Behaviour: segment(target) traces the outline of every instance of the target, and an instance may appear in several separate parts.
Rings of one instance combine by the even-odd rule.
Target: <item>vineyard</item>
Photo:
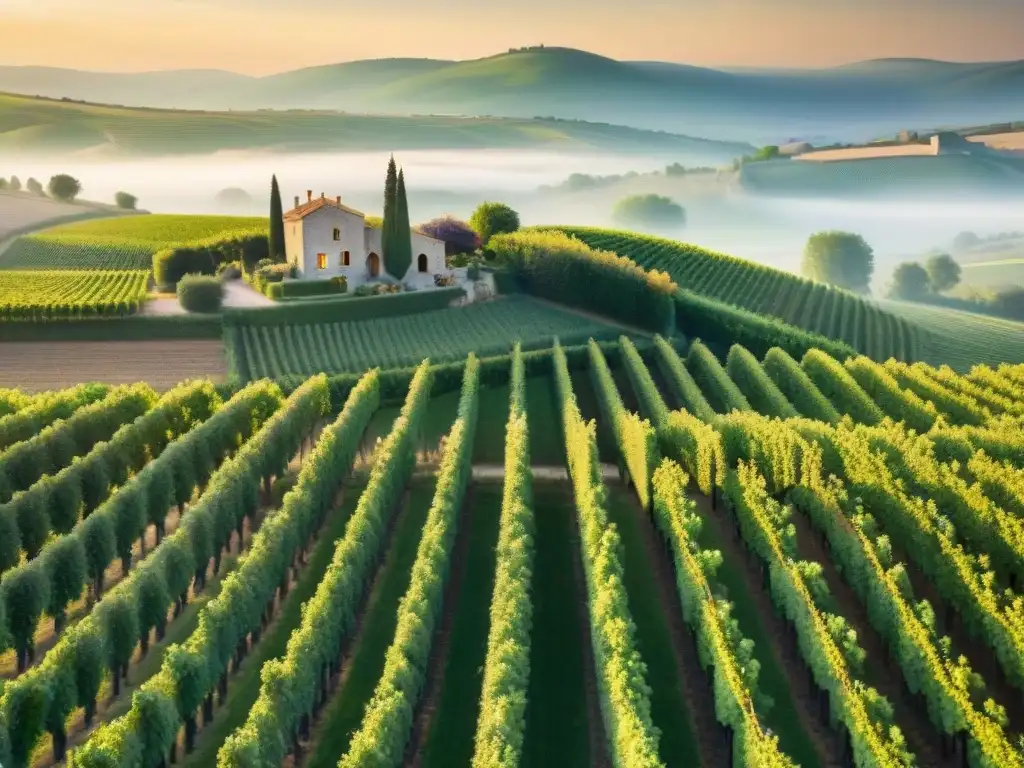
[[[464,358],[471,350],[482,356],[506,353],[509,339],[520,339],[526,346],[549,345],[554,334],[573,344],[590,338],[616,338],[620,332],[613,326],[546,305],[524,296],[510,296],[497,301],[394,317],[385,317],[368,320],[330,323],[271,325],[263,323],[232,322],[225,331],[232,374],[245,381],[266,377],[275,378],[292,375],[311,375],[317,372],[359,372],[372,367],[397,368],[415,365],[427,355],[437,363]]]
[[[1024,760],[1024,597],[1024,366],[976,367],[968,373],[860,356],[841,362],[816,349],[797,359],[776,348],[759,358],[737,344],[721,360],[705,345],[621,337],[486,358],[457,353],[458,340],[414,368],[306,378],[289,390],[265,380],[225,387],[189,380],[159,396],[149,386],[85,386],[31,396],[0,391],[0,757],[3,766],[284,766],[859,766],[1016,766]],[[485,305],[497,311],[540,311],[522,299]]]
[[[0,257],[0,270],[81,270],[88,269],[111,270],[151,270],[153,253],[161,249],[215,237],[266,229],[266,219],[220,216],[169,215],[146,215],[81,222],[53,228],[40,233],[21,237],[14,241]]]
[[[577,227],[559,227],[562,231],[580,239],[593,248],[611,251],[630,258],[646,269],[668,272],[683,291],[701,295],[763,315],[774,317],[799,328],[845,342],[861,353],[876,360],[891,358],[913,361],[921,358],[921,338],[917,326],[852,293],[804,279],[787,272],[753,262],[666,239],[627,232]]]
[[[0,320],[28,321],[98,317],[121,317],[134,313],[147,298],[148,271],[68,271],[57,270],[53,271],[0,271]]]

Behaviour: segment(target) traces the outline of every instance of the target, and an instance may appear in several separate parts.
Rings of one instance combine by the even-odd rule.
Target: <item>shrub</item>
[[[276,300],[314,296],[327,296],[341,294],[347,292],[347,279],[343,276],[337,276],[326,279],[316,280],[293,280],[274,282],[267,286],[266,295],[270,298]]]
[[[621,199],[615,204],[612,214],[613,220],[625,226],[652,229],[676,228],[685,225],[685,212],[683,208],[668,197],[653,194],[629,196]]]
[[[153,256],[154,279],[161,290],[170,291],[185,274],[198,274],[215,275],[220,263],[239,261],[244,265],[246,270],[253,270],[268,254],[268,241],[265,233],[247,232],[236,232],[193,242],[186,245],[162,249]]]
[[[115,194],[115,202],[118,208],[126,210],[136,210],[138,198],[130,193],[120,191]]]
[[[520,226],[520,220],[517,212],[507,205],[496,202],[483,202],[474,212],[469,222],[472,227],[479,235],[482,244],[486,246],[494,235],[511,233],[517,231]]]
[[[810,237],[804,251],[802,269],[804,275],[818,281],[862,293],[867,293],[874,267],[874,254],[872,249],[861,236],[853,233],[834,231],[818,232]]]
[[[40,196],[44,196],[45,194],[42,184],[34,178],[30,177],[26,183],[26,189],[31,193]]]
[[[190,312],[205,313],[214,313],[220,310],[223,297],[223,286],[221,281],[215,278],[203,275],[188,274],[182,277],[177,286],[177,294],[179,302],[183,308]]]
[[[80,194],[82,189],[81,184],[78,180],[67,174],[58,174],[51,178],[48,185],[49,195],[55,199],[65,201],[72,201]]]
[[[223,280],[235,280],[242,277],[242,270],[241,263],[237,261],[231,262],[224,262],[218,265],[216,273]]]

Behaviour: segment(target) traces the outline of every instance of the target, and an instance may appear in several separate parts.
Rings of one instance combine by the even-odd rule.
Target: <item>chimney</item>
[[[323,191],[321,194],[321,199],[325,199],[325,194]]]
[[[307,190],[307,201],[310,202],[312,201],[312,190]]]
[[[298,208],[300,204],[300,198],[299,196],[295,196],[294,200],[295,206],[293,207]]]
[[[336,201],[338,205],[341,205],[341,197],[339,194],[336,198]]]

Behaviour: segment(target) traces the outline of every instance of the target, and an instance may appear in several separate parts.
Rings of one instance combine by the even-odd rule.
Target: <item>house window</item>
[[[346,267],[350,266],[350,253],[347,249],[341,253],[341,260],[342,266]]]
[[[325,270],[327,267],[327,253],[317,253],[317,266],[319,270]]]
[[[340,241],[340,229],[338,228],[334,228],[333,231],[333,240],[337,242],[338,241]]]

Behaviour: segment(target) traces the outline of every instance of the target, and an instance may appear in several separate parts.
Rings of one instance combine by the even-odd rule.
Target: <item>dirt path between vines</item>
[[[450,653],[452,631],[461,602],[462,588],[466,575],[471,531],[476,516],[473,511],[474,490],[471,483],[467,488],[460,510],[461,520],[456,534],[448,576],[443,595],[443,610],[440,623],[435,627],[433,643],[427,669],[427,675],[420,703],[414,716],[413,726],[407,746],[403,765],[407,768],[420,768],[423,750],[429,739],[431,725],[439,703]]]
[[[796,529],[798,549],[802,558],[819,563],[823,568],[823,574],[842,615],[856,631],[858,641],[866,654],[863,680],[884,695],[893,706],[895,718],[910,748],[923,766],[940,766],[944,760],[940,748],[940,733],[931,723],[927,715],[915,702],[905,684],[901,669],[888,651],[884,641],[871,625],[864,604],[837,571],[826,537],[815,530],[804,513],[795,508],[791,519]]]
[[[599,689],[588,605],[589,599],[585,572],[582,560],[581,537],[573,492],[570,487],[566,504],[558,506],[559,513],[571,515],[572,519],[567,526],[571,532],[572,544],[572,563],[575,591],[582,599],[575,601],[577,616],[584,642],[583,647],[590,760],[592,768],[610,768],[609,749],[600,706]]]
[[[697,739],[701,766],[725,766],[728,761],[728,746],[721,737],[723,731],[716,719],[713,705],[714,694],[710,678],[700,666],[695,638],[684,621],[675,579],[675,569],[665,542],[656,529],[650,516],[641,506],[631,492],[630,508],[638,521],[647,562],[653,573],[658,587],[658,598],[671,633],[675,662],[690,711],[692,728]]]
[[[710,499],[702,494],[691,494],[699,513],[707,524],[715,528],[726,561],[722,567],[735,567],[745,582],[746,589],[757,607],[758,616],[770,641],[770,648],[764,650],[771,658],[762,658],[762,663],[774,663],[784,674],[803,730],[812,743],[822,768],[841,768],[842,762],[836,734],[823,722],[808,686],[809,675],[795,647],[783,641],[787,634],[786,620],[775,612],[767,584],[762,584],[761,576],[753,554],[748,554],[737,534],[732,520],[724,510],[713,510]]]

